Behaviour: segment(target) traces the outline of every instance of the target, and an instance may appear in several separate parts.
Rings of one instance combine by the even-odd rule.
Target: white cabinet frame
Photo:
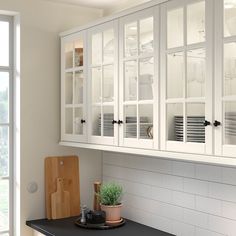
[[[112,137],[100,136],[96,136],[92,134],[92,99],[92,72],[91,74],[92,68],[97,68],[95,67],[100,66],[102,69],[101,73],[103,73],[103,67],[107,65],[113,65],[114,67],[113,77],[114,85],[114,100],[111,105],[109,102],[103,103],[101,109],[103,109],[103,107],[107,105],[107,106],[112,105],[114,108],[114,120],[118,120],[118,22],[119,21],[116,20],[109,22],[95,27],[88,30],[88,46],[89,44],[88,51],[88,76],[89,80],[88,91],[88,137],[89,144],[90,143],[109,145],[113,145],[117,146],[118,144],[118,124],[114,124],[114,136]],[[99,65],[92,65],[92,35],[98,33],[100,33],[104,31],[109,29],[113,29],[114,31],[114,59],[113,63],[103,63],[103,62]],[[103,87],[101,83],[101,88],[103,92]],[[103,49],[102,51],[102,56],[103,54]],[[102,44],[103,46],[103,41]]]
[[[236,36],[232,36],[224,37],[224,0],[215,0],[215,120],[220,121],[221,125],[215,128],[215,154],[224,156],[235,157],[236,155],[236,145],[232,145],[224,144],[224,138],[225,132],[224,128],[225,118],[223,106],[223,102],[231,101],[236,102],[236,95],[230,96],[224,96],[224,91],[223,93],[224,87],[224,47],[225,43],[232,43],[232,42],[236,43]]]
[[[63,140],[76,142],[78,141],[84,143],[88,142],[87,141],[87,106],[86,108],[87,100],[87,83],[88,79],[87,70],[87,40],[86,31],[82,31],[75,34],[65,37],[61,39],[61,139]],[[74,67],[75,63],[75,52],[73,48],[73,68],[71,69],[65,69],[65,47],[67,43],[75,42],[78,38],[83,40],[83,66],[79,67]],[[75,105],[74,103],[75,85],[75,72],[82,70],[83,72],[83,104],[81,105]],[[73,96],[72,103],[74,104],[65,104],[65,72],[69,72],[73,73]],[[82,108],[83,110],[83,120],[84,118],[85,122],[83,125],[83,135],[75,134],[75,119],[74,121],[75,113],[75,108]],[[66,121],[65,116],[66,114],[64,109],[69,108],[73,109],[73,118],[72,116],[73,124],[73,133],[71,134],[66,134],[66,129],[65,125]]]
[[[126,147],[136,147],[152,149],[155,148],[159,149],[159,98],[159,42],[160,44],[159,37],[160,26],[159,21],[159,6],[157,6],[152,8],[144,10],[140,12],[129,15],[120,19],[119,32],[119,69],[119,110],[120,118],[118,118],[124,122],[120,125],[119,136],[119,145]],[[137,61],[137,75],[139,72],[139,65],[138,60],[144,58],[153,57],[154,61],[154,66],[153,89],[154,92],[152,101],[138,100],[138,96],[139,92],[137,90],[137,101],[125,101],[124,94],[124,90],[125,86],[124,81],[125,78],[124,63],[128,61]],[[148,17],[153,17],[153,53],[148,54],[146,53],[139,55],[139,53],[135,56],[131,56],[126,58],[124,54],[125,48],[125,44],[124,40],[125,36],[124,28],[125,24],[134,22],[138,22],[137,31],[138,36],[137,47],[139,52],[139,21]],[[125,138],[125,122],[124,105],[137,105],[137,121],[138,123],[139,109],[139,105],[146,105],[144,104],[153,105],[153,139],[139,139],[139,137],[135,138]]]
[[[211,125],[206,127],[205,132],[205,143],[194,143],[186,142],[185,136],[183,142],[173,141],[167,140],[167,115],[166,104],[173,103],[178,103],[183,104],[184,125],[184,134],[186,134],[186,103],[205,103],[205,119],[211,122],[213,121],[212,117],[213,113],[212,109],[213,95],[212,87],[213,77],[213,16],[212,12],[213,2],[212,0],[205,0],[205,16],[206,38],[205,42],[192,44],[187,44],[187,27],[186,6],[193,3],[201,2],[203,0],[179,0],[177,1],[171,1],[166,3],[161,6],[161,23],[162,21],[161,30],[161,63],[161,136],[161,150],[206,154],[212,154],[213,150],[213,126]],[[186,91],[186,54],[188,50],[195,49],[206,48],[206,65],[205,98],[187,98]],[[185,56],[184,62],[185,66],[184,77],[184,94],[183,98],[167,99],[167,53],[177,52],[179,51],[183,52]],[[184,10],[184,17],[183,21],[184,25],[184,45],[180,47],[176,48],[167,49],[167,11],[170,9],[180,8],[181,6]]]

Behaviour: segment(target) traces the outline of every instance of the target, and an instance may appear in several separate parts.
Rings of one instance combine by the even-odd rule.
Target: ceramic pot
[[[110,221],[108,222],[115,221],[119,221],[121,218],[121,212],[122,204],[113,206],[103,205],[101,203],[101,210],[106,212],[106,221]]]

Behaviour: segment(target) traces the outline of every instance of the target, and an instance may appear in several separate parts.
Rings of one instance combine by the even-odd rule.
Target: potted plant
[[[106,212],[106,222],[109,223],[117,223],[121,221],[121,208],[122,206],[121,199],[123,192],[122,186],[116,183],[106,183],[101,186],[100,193],[101,210]]]

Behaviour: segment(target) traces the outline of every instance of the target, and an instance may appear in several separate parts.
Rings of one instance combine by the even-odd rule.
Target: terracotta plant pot
[[[119,221],[121,218],[121,212],[122,204],[113,206],[105,205],[101,205],[101,210],[106,212],[106,221],[110,221],[108,222],[115,221]]]

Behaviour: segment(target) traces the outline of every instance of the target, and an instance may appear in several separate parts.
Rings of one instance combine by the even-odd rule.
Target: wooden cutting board
[[[63,218],[70,217],[70,194],[68,191],[64,191],[64,187],[63,180],[62,178],[58,178],[57,181],[57,190],[56,192],[51,194],[51,197],[52,219],[59,219]]]
[[[52,209],[51,200],[52,194],[57,192],[57,179],[59,178],[63,179],[63,191],[69,192],[70,206],[70,216],[76,216],[80,214],[80,196],[79,173],[79,158],[76,156],[59,156],[57,157],[49,157],[45,158],[45,182],[46,212],[46,216],[48,219],[52,219]]]

